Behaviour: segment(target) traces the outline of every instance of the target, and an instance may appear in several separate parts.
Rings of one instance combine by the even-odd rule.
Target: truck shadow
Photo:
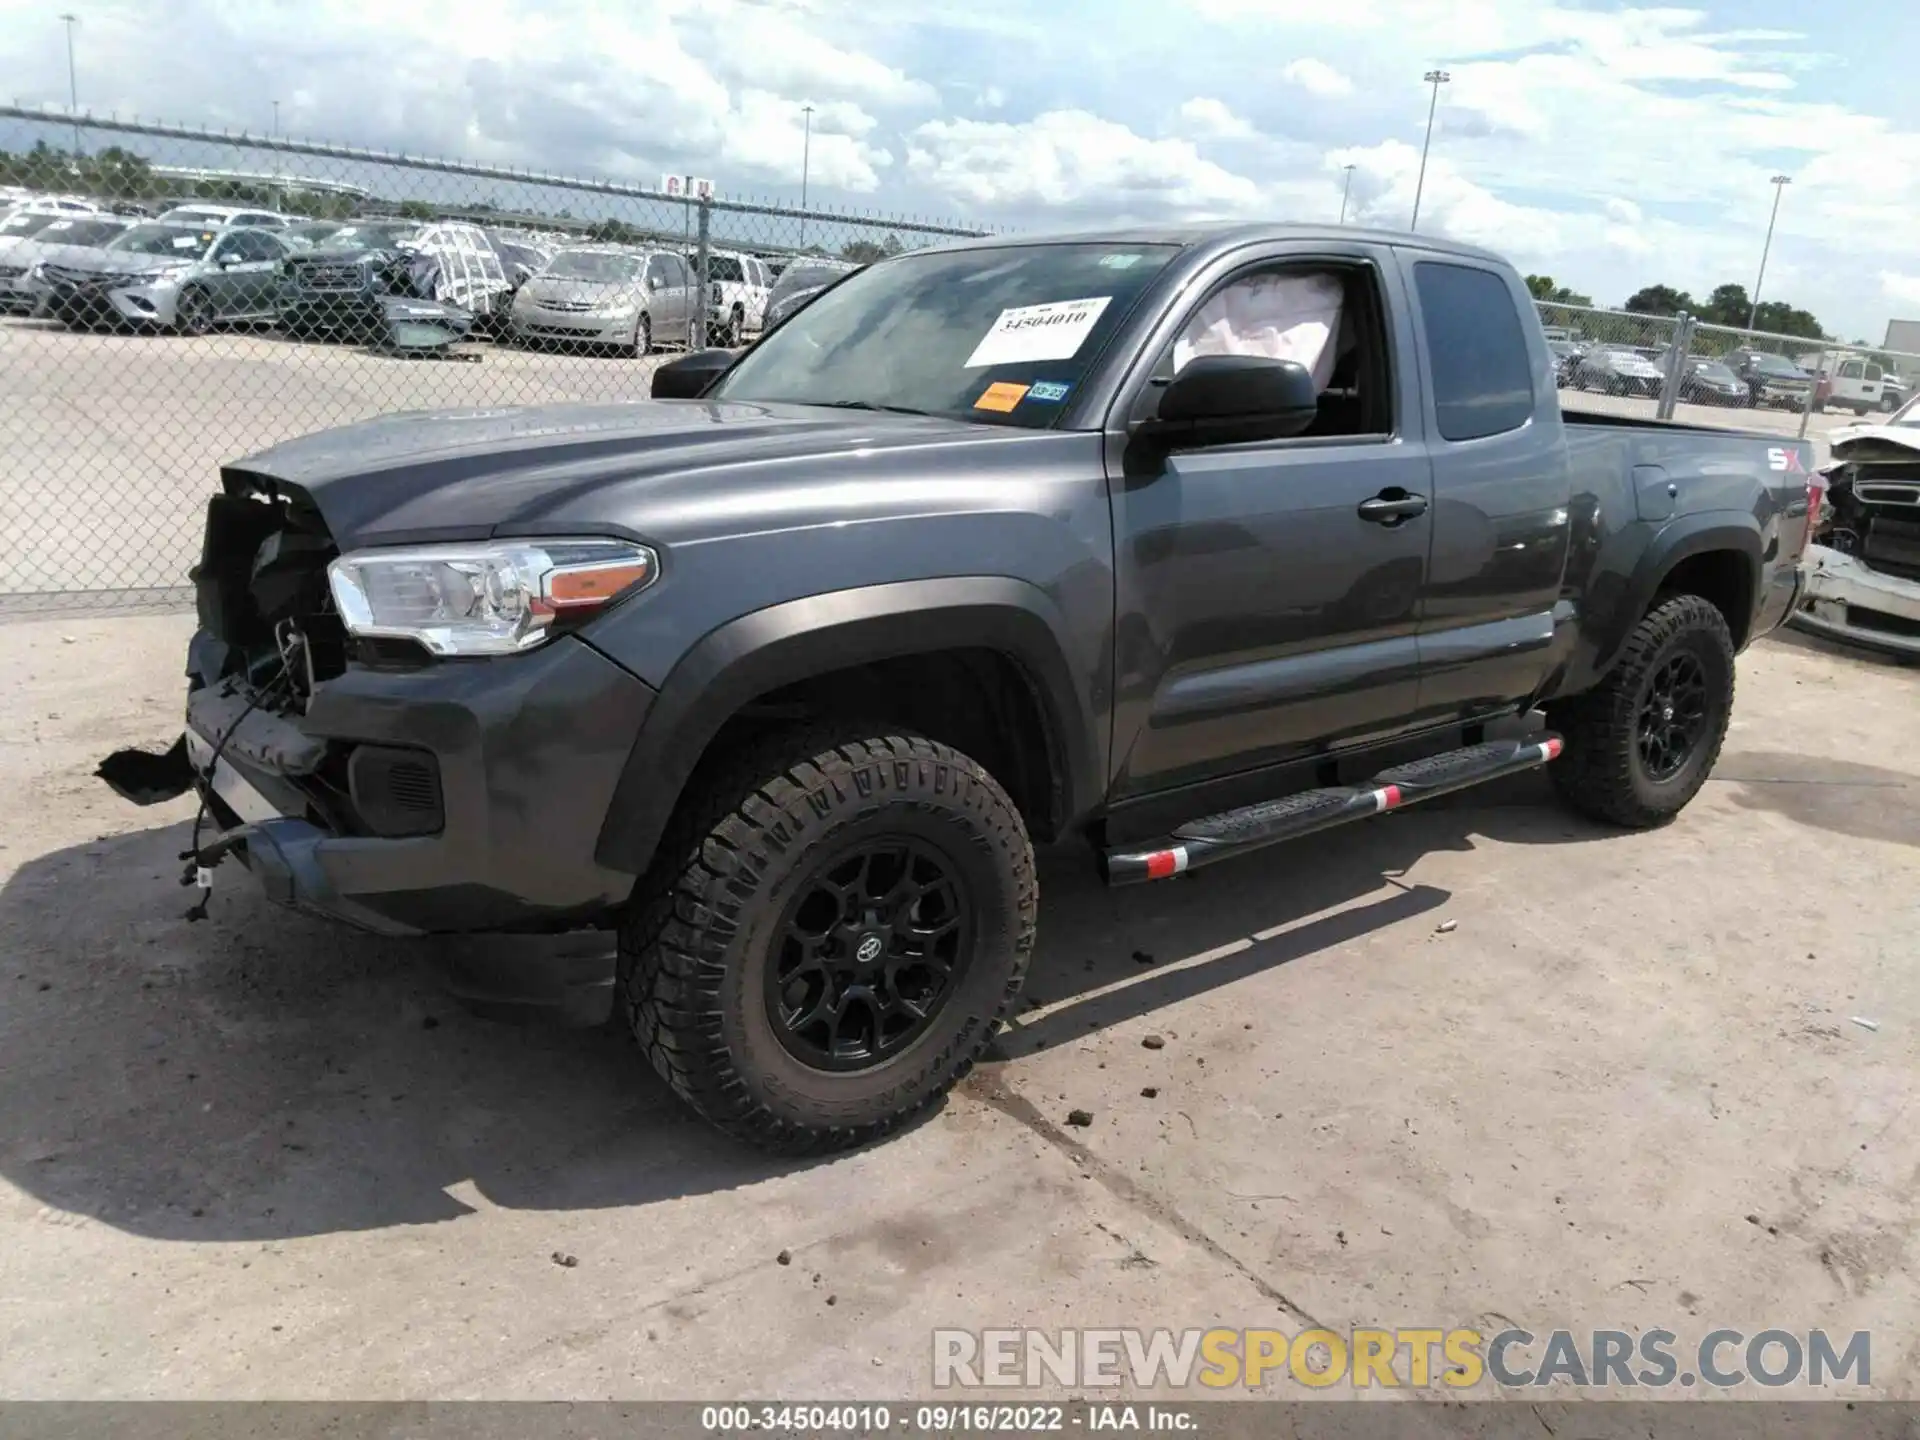
[[[717,1135],[676,1100],[621,1033],[481,1019],[450,998],[430,944],[371,939],[272,907],[235,868],[223,868],[206,923],[183,920],[190,894],[177,885],[185,825],[175,824],[81,844],[26,862],[0,890],[0,927],[8,962],[0,977],[0,1108],[10,1120],[0,1144],[0,1175],[43,1204],[46,1224],[100,1224],[149,1238],[206,1242],[260,1241],[451,1220],[483,1207],[565,1210],[637,1205],[756,1183],[813,1163],[766,1158]],[[1431,807],[1224,865],[1195,878],[1111,893],[1099,885],[1083,847],[1064,847],[1043,857],[1044,919],[1025,1018],[1000,1042],[1002,1058],[1026,1055],[1433,910],[1448,892],[1391,880],[1424,851],[1473,848],[1472,834],[1550,843],[1602,834],[1542,805],[1524,776],[1478,794],[1470,810]]]

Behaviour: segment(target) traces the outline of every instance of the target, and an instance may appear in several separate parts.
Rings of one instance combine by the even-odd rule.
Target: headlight
[[[191,268],[190,266],[175,266],[140,273],[128,277],[126,284],[133,287],[140,287],[176,283],[185,278]]]
[[[409,638],[438,655],[500,655],[526,650],[543,642],[561,617],[589,615],[619,596],[650,584],[658,575],[657,557],[647,547],[619,541],[562,539],[516,541],[353,552],[334,560],[328,570],[334,602],[348,630],[357,635]]]

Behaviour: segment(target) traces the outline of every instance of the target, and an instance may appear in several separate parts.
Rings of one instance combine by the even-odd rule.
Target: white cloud
[[[1411,223],[1416,190],[1420,196],[1419,229],[1499,250],[1518,259],[1545,259],[1564,249],[1563,217],[1551,211],[1512,204],[1464,177],[1449,159],[1431,157],[1421,185],[1419,149],[1402,141],[1389,140],[1375,146],[1332,152],[1325,161],[1330,169],[1356,166],[1348,213],[1350,221],[1402,229]]]
[[[1892,271],[1881,271],[1879,277],[1881,287],[1886,296],[1899,303],[1910,306],[1920,306],[1920,275],[1913,275]]]
[[[1143,138],[1125,126],[1080,110],[1047,111],[1022,125],[958,119],[929,121],[913,130],[908,153],[908,170],[932,186],[968,205],[983,207],[1044,207],[1121,214],[1184,213],[1195,217],[1248,211],[1260,202],[1260,189],[1253,181],[1202,158],[1188,140]]]
[[[794,99],[826,96],[852,99],[869,105],[934,107],[939,99],[933,86],[871,56],[832,42],[812,27],[763,7],[724,3],[695,12],[708,27],[706,57],[716,72],[740,83]]]
[[[1202,138],[1225,140],[1251,139],[1256,133],[1253,127],[1218,99],[1207,97],[1195,97],[1184,102],[1179,108],[1179,117],[1185,129]]]
[[[1290,62],[1281,69],[1282,78],[1316,96],[1324,98],[1345,97],[1353,92],[1353,83],[1345,74],[1323,61],[1308,56]]]

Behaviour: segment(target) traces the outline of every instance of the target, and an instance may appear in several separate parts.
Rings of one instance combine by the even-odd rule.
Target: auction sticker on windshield
[[[991,384],[975,403],[973,408],[1006,413],[1012,412],[1028,391],[1028,386],[1005,382]]]
[[[1068,359],[1075,355],[1111,300],[1111,295],[1013,308],[1002,311],[962,368],[978,368],[1005,364]]]

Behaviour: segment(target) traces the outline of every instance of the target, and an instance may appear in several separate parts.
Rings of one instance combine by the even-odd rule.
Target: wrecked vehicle
[[[1810,446],[1776,437],[1561,411],[1552,359],[1521,276],[1495,255],[1435,238],[1306,226],[1203,226],[962,244],[889,257],[831,286],[744,352],[699,351],[656,370],[651,401],[396,414],[289,442],[225,466],[207,512],[182,738],[169,754],[110,756],[101,775],[133,799],[199,793],[183,881],[206,899],[220,861],[239,859],[275,902],[389,934],[599,931],[618,1011],[675,1093],[733,1136],[780,1152],[821,1152],[881,1136],[931,1106],[967,1071],[1020,1000],[1039,914],[1034,844],[1077,838],[1112,885],[1153,882],[1542,764],[1572,806],[1619,827],[1657,826],[1687,806],[1713,768],[1732,714],[1735,654],[1792,608],[1808,526]]]
[[[503,306],[515,287],[481,228],[462,223],[370,220],[352,222],[310,249],[293,254],[281,265],[278,292],[278,328],[293,338],[333,336],[399,348],[414,348],[395,322],[396,317],[424,316],[421,304],[395,305],[394,301],[425,302],[466,312],[465,322],[450,314],[441,314],[436,326],[466,334],[475,322]]]
[[[1820,472],[1826,486],[1808,553],[1805,597],[1790,619],[1794,627],[1894,654],[1920,658],[1920,401],[1912,401],[1883,424],[1847,426],[1831,435],[1832,462]]]

